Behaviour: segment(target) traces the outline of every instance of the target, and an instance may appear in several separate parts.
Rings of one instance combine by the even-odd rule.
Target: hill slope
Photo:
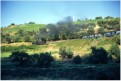
[[[14,26],[11,25],[5,28],[2,28],[2,32],[6,33],[10,33],[17,32],[20,30],[29,31],[38,31],[40,27],[41,28],[45,26],[44,24],[22,24],[17,26],[16,25]]]
[[[2,50],[4,50],[7,46],[9,48],[21,48],[20,50],[22,50],[22,47],[26,52],[28,52],[30,54],[44,52],[51,52],[54,57],[58,59],[59,57],[58,52],[60,47],[64,46],[65,47],[68,49],[69,49],[74,52],[74,55],[78,55],[78,53],[81,57],[82,56],[91,52],[91,49],[89,49],[93,46],[106,48],[104,49],[109,50],[110,47],[113,42],[111,39],[112,38],[100,37],[102,38],[94,39],[79,39],[67,40],[55,41],[51,42],[47,42],[47,44],[43,45],[33,45],[30,43],[21,43],[20,45],[20,42],[19,42],[15,44],[16,43],[7,44],[3,44],[2,47],[6,47],[5,48],[2,48]],[[5,52],[3,51],[1,57],[2,56],[3,57],[8,57],[11,53],[12,49],[11,51]],[[18,47],[17,44],[19,44],[19,45]],[[25,45],[28,44],[27,46]],[[24,47],[26,48],[23,48]]]

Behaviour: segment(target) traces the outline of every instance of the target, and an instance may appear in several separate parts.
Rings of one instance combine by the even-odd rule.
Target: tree
[[[104,34],[104,32],[105,32],[103,27],[102,27],[98,29],[98,33],[100,34]]]
[[[114,27],[115,32],[116,31],[120,31],[120,24],[116,24]]]
[[[28,35],[24,37],[24,41],[26,42],[30,42],[30,35],[29,37]]]
[[[21,42],[22,36],[21,38],[18,34],[17,36],[16,34],[14,42]]]
[[[88,27],[93,28],[95,27],[95,23],[88,23]]]
[[[41,38],[41,39],[36,40],[33,42],[32,43],[32,44],[41,45],[46,44],[46,39],[45,38]]]
[[[5,37],[6,42],[9,44],[12,42],[10,36],[6,36],[8,37]]]
[[[89,28],[88,28],[87,32],[90,36],[90,34],[94,34],[95,32],[93,28],[91,27]]]
[[[30,22],[27,24],[35,24],[35,22]]]
[[[67,52],[67,59],[71,59],[73,56],[73,51],[72,53],[69,49]]]
[[[11,25],[15,25],[15,23],[11,23]]]
[[[105,17],[105,19],[109,19],[114,18],[110,16],[106,16],[108,17]]]
[[[71,51],[66,49],[66,47],[61,47],[59,50],[60,57],[64,59],[71,59],[73,56],[73,52],[71,52]]]
[[[52,62],[54,61],[54,58],[50,55],[51,54],[47,52],[45,53],[40,53],[39,58],[37,61],[37,64],[41,67],[50,67]]]
[[[120,45],[120,36],[118,35],[114,35],[111,39],[112,41],[119,45]]]
[[[12,52],[12,55],[11,53],[10,58],[11,62],[12,62],[18,65],[22,66],[23,65],[27,65],[29,62],[29,55],[27,53],[23,52],[15,51],[17,52]]]
[[[20,29],[18,32],[18,33],[20,36],[24,36],[25,35],[25,31]]]
[[[91,51],[89,62],[91,63],[98,64],[103,63],[107,63],[108,59],[108,55],[107,57],[108,54],[106,50],[102,48],[98,48],[98,49],[95,47],[91,47],[92,53]]]
[[[32,54],[31,56],[30,54],[30,59],[32,63],[37,64],[37,62],[39,58],[39,54]]]
[[[41,38],[41,40],[42,44],[46,44],[46,39],[45,38]]]
[[[100,16],[98,17],[94,18],[98,20],[99,19],[104,19]]]
[[[72,61],[73,63],[77,64],[81,64],[82,62],[82,60],[80,56],[78,55],[74,57]]]
[[[33,43],[31,44],[41,45],[46,43],[46,39],[48,38],[47,29],[48,28],[40,28],[38,33],[36,35],[35,33],[34,39],[35,39]]]
[[[71,16],[67,16],[65,19],[65,22],[68,23],[73,22],[73,18]]]
[[[113,59],[118,62],[120,62],[120,50],[118,46],[118,44],[114,44],[116,43],[112,44],[112,46],[110,48],[109,52],[109,56]]]

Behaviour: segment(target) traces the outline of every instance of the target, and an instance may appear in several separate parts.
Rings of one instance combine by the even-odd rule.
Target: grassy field
[[[59,48],[64,46],[65,47],[68,49],[69,49],[74,52],[74,55],[78,55],[78,53],[81,57],[82,56],[91,52],[91,49],[89,49],[93,46],[99,47],[103,47],[104,48],[108,51],[112,43],[114,43],[109,39],[111,38],[100,37],[102,38],[94,39],[78,39],[68,40],[64,40],[52,42],[47,42],[47,44],[43,45],[33,45],[30,43],[20,43],[19,42],[17,43],[9,44],[5,45],[7,44],[3,44],[2,47],[5,46],[9,48],[15,47],[14,48],[15,50],[19,49],[19,48],[24,50],[25,51],[30,54],[44,52],[51,52],[54,57],[59,59],[59,55],[58,54]],[[7,57],[12,53],[8,51],[9,52],[2,52],[1,57]],[[18,46],[18,43],[19,43],[20,44]]]
[[[20,24],[22,25],[14,26],[10,26],[6,28],[4,28],[3,27],[2,32],[7,33],[11,33],[16,32],[20,30],[29,31],[38,31],[40,27],[41,28],[45,26],[44,24]]]
[[[38,31],[40,27],[41,28],[45,26],[44,24],[21,24],[19,25],[14,25],[16,26],[9,25],[9,26],[2,29],[2,32],[7,33],[14,33],[18,31],[18,30],[31,31]],[[97,24],[97,20],[82,20],[78,21],[74,21],[74,24],[79,24],[86,23],[84,24],[93,23]]]

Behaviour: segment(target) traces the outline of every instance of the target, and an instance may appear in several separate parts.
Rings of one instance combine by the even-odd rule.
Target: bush
[[[99,27],[98,33],[100,34],[104,34],[105,32],[103,27],[101,27],[100,29]]]
[[[80,56],[78,55],[74,57],[72,61],[73,63],[78,64],[82,63],[82,60]]]
[[[12,55],[10,57],[11,62],[12,62],[18,65],[22,66],[23,65],[27,65],[29,62],[29,55],[27,53],[23,52],[15,51],[17,52],[12,52]]]
[[[41,40],[37,40],[33,42],[32,43],[32,44],[41,45],[46,44],[46,39],[45,38],[41,38]]]
[[[25,42],[30,42],[30,36],[25,36],[24,39]]]
[[[108,59],[108,55],[107,57],[108,54],[105,49],[101,48],[98,48],[98,49],[95,47],[91,47],[92,51],[90,55],[89,62],[94,64],[107,63]]]
[[[39,58],[39,54],[32,54],[34,55],[30,55],[30,58],[31,62],[36,64]]]
[[[8,44],[12,43],[10,35],[9,37],[8,35],[5,39]]]
[[[88,35],[96,33],[95,32],[93,27],[89,27],[87,31],[87,33]]]
[[[59,50],[60,57],[64,59],[66,58],[67,59],[71,59],[73,56],[73,52],[71,52],[71,51],[66,49],[65,47],[61,47]]]
[[[45,53],[40,53],[39,57],[37,61],[37,64],[42,67],[50,67],[51,66],[51,62],[55,61],[54,60],[54,58],[50,55],[51,54],[47,52]]]
[[[67,51],[67,59],[71,59],[73,56],[73,52],[69,51]]]
[[[120,45],[120,36],[118,35],[116,35],[112,37],[112,41],[119,45]]]
[[[116,62],[120,62],[120,50],[117,44],[113,43],[115,44],[111,44],[113,45],[111,46],[109,52],[109,56],[110,56],[113,61],[113,58]]]

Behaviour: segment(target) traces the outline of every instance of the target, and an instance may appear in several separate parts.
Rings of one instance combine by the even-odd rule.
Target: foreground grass
[[[66,66],[67,64],[65,66],[67,67],[63,67],[62,63],[60,66],[62,67],[52,67],[48,68],[34,67],[25,67],[11,66],[9,63],[7,64],[2,65],[1,72],[1,79],[4,80],[119,80],[120,78],[120,64],[99,64],[95,65],[91,64],[80,64],[76,65],[72,64],[70,65],[69,63],[68,66]]]

